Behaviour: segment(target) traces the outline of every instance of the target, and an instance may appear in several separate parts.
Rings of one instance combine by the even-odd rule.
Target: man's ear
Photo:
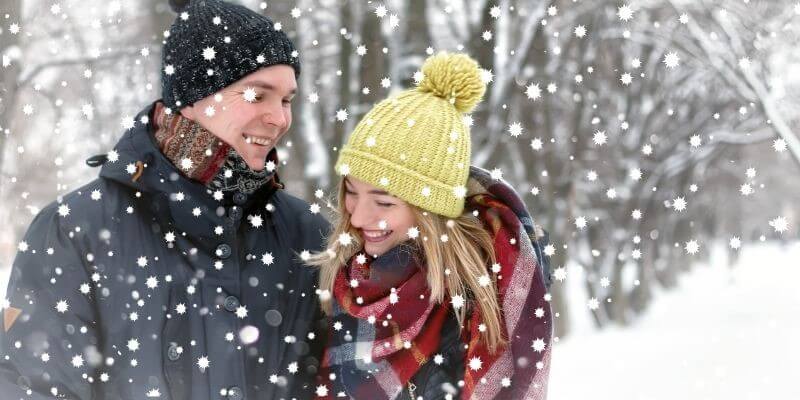
[[[190,105],[192,106],[187,106],[180,109],[180,112],[182,116],[189,119],[193,121],[197,121],[196,118],[196,114],[195,110],[194,105]]]

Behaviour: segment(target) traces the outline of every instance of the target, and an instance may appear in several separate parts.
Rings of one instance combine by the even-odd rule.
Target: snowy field
[[[554,348],[549,395],[550,400],[590,399],[595,400],[709,400],[714,399],[737,400],[793,400],[800,399],[800,274],[800,244],[783,247],[776,244],[743,246],[740,261],[733,270],[721,265],[702,265],[682,277],[675,291],[657,293],[651,309],[628,329],[614,329],[598,332],[579,324],[576,334],[557,343]],[[578,275],[566,278],[579,285]]]

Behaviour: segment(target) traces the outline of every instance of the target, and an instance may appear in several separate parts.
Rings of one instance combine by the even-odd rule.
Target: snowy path
[[[577,399],[608,400],[743,399],[800,399],[800,243],[784,248],[774,245],[762,245],[744,249],[738,267],[731,271],[722,266],[699,267],[681,278],[680,285],[675,291],[658,293],[650,311],[627,330],[616,329],[600,332],[586,330],[555,345],[549,394],[550,400],[568,400]]]

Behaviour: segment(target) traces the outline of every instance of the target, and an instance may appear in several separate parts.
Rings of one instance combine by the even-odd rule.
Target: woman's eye
[[[392,206],[395,205],[391,203],[377,202],[377,204],[381,207],[387,208]]]
[[[291,99],[284,99],[283,102],[284,105],[291,105],[292,101]]]

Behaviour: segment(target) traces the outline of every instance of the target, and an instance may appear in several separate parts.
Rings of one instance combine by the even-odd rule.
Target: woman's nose
[[[368,228],[374,219],[372,212],[368,210],[366,206],[356,204],[353,209],[351,213],[350,220],[351,225],[357,228],[363,229],[364,228]]]

